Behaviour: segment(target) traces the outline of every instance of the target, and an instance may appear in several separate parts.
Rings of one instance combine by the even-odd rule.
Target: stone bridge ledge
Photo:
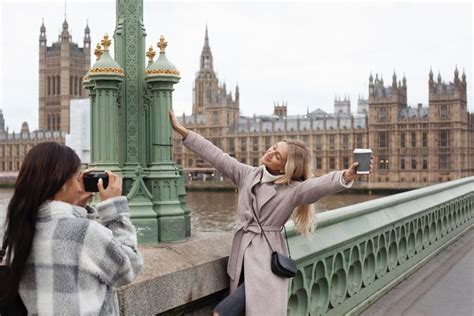
[[[133,283],[127,286],[121,287],[118,291],[119,302],[122,315],[153,315],[167,312],[171,314],[181,314],[177,311],[171,312],[169,311],[181,306],[182,313],[191,308],[196,315],[200,309],[202,314],[209,315],[212,307],[209,301],[216,302],[220,300],[229,286],[226,270],[228,256],[232,238],[232,233],[203,233],[184,242],[160,244],[155,246],[145,245],[139,247],[145,261],[143,271]]]

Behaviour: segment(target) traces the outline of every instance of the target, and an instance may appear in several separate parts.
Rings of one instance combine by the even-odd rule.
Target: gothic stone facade
[[[5,120],[0,109],[0,172],[18,172],[22,162],[27,152],[33,147],[41,142],[52,141],[64,144],[66,134],[70,128],[70,99],[87,98],[87,93],[82,87],[82,78],[90,67],[90,29],[86,25],[84,39],[84,48],[79,48],[77,44],[72,42],[68,29],[68,24],[65,19],[62,31],[57,42],[53,43],[51,47],[47,47],[46,29],[44,23],[41,25],[39,41],[39,130],[30,132],[28,124],[23,122],[20,133],[10,132],[5,127]]]
[[[46,29],[43,22],[40,29],[39,46],[39,129],[69,132],[70,126],[70,100],[78,98],[87,98],[87,91],[82,87],[82,78],[90,68],[90,47],[91,43],[89,26],[86,24],[83,47],[81,48],[73,42],[68,30],[68,24],[65,19],[61,34],[59,35],[58,42],[54,42],[51,47],[47,46]]]
[[[239,88],[235,88],[235,97],[226,91],[225,83],[220,85],[212,66],[213,62],[206,28],[205,42],[201,55],[200,68],[195,80],[192,115],[184,115],[179,118],[190,129],[198,132],[241,162],[257,166],[264,151],[277,141],[287,138],[298,138],[309,146],[313,156],[313,168],[317,176],[335,170],[347,168],[352,161],[353,148],[372,148],[376,168],[370,178],[362,177],[361,187],[372,188],[413,188],[474,175],[474,115],[467,112],[466,75],[460,77],[456,68],[453,83],[444,83],[439,75],[435,83],[431,70],[429,76],[429,103],[426,108],[419,104],[415,107],[407,106],[407,88],[405,76],[400,82],[393,74],[391,86],[385,86],[382,79],[369,77],[369,100],[359,98],[357,113],[351,113],[351,105],[348,99],[334,101],[334,113],[330,114],[318,109],[299,116],[287,116],[287,104],[275,104],[273,115],[246,117],[239,115]],[[181,145],[180,137],[175,134],[174,143],[174,158],[176,163],[182,165],[189,178],[200,179],[211,176],[218,176],[210,165]]]
[[[23,122],[21,130],[18,134],[14,132],[10,133],[1,128],[4,122],[2,114],[0,109],[0,172],[18,172],[20,168],[21,164],[29,150],[36,145],[42,142],[48,141],[52,141],[64,144],[65,136],[66,132],[56,131],[38,131],[30,132],[27,122]]]

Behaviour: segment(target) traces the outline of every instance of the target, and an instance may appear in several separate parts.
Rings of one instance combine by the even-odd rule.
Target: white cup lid
[[[356,150],[355,148],[353,152],[354,154],[359,153],[372,153],[372,151],[373,150],[369,149],[356,148]]]

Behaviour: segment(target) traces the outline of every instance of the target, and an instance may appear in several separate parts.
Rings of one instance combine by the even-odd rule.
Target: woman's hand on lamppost
[[[169,114],[172,126],[174,130],[180,134],[183,138],[183,139],[186,138],[189,132],[177,119],[173,111],[169,111]]]

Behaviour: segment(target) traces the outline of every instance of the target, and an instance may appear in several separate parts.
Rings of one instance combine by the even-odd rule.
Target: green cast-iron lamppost
[[[108,47],[112,44],[106,34],[96,49],[97,60],[85,77],[83,84],[90,91],[91,105],[91,165],[99,169],[111,170],[121,174],[124,180],[124,192],[129,200],[132,221],[137,228],[139,243],[154,243],[166,241],[180,241],[191,235],[189,212],[183,202],[185,193],[183,180],[180,174],[181,170],[172,161],[172,130],[168,113],[172,106],[172,97],[173,85],[179,82],[179,71],[166,58],[165,50],[167,43],[162,35],[158,44],[160,51],[159,58],[153,63],[155,53],[151,47],[146,55],[150,59],[145,69],[145,39],[146,35],[143,24],[143,0],[116,0],[116,27],[114,35],[115,60],[109,55]]]

